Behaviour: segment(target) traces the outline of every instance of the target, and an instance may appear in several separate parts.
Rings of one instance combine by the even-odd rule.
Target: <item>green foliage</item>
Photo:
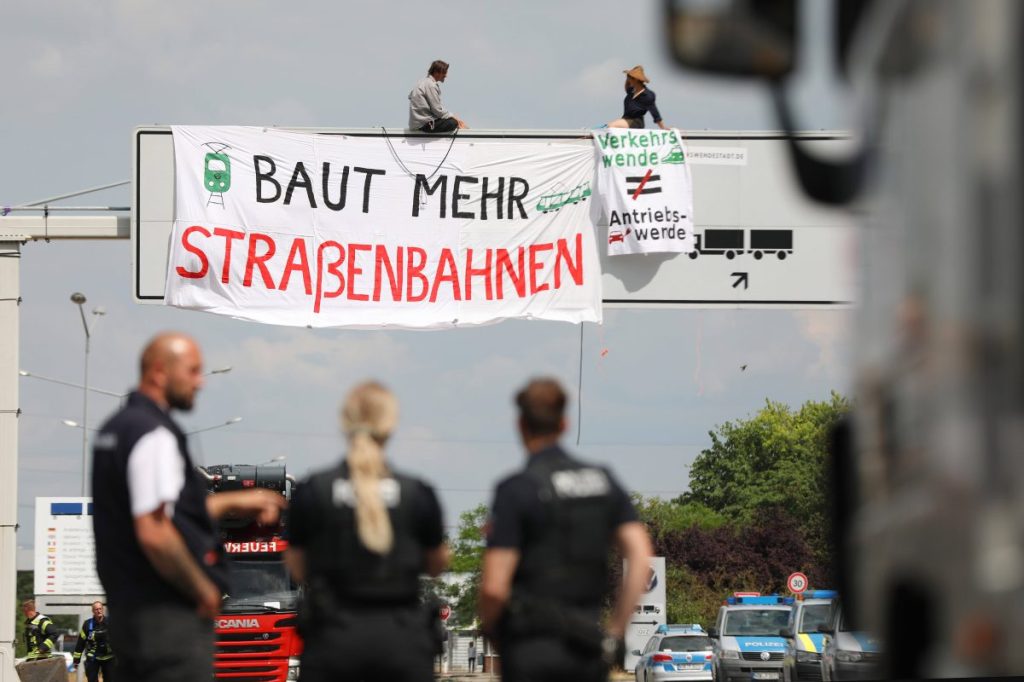
[[[795,570],[805,571],[816,587],[829,587],[830,550],[827,529],[827,446],[830,429],[850,406],[846,399],[834,392],[828,401],[806,403],[797,410],[771,400],[752,418],[725,423],[710,434],[711,446],[700,453],[691,469],[690,491],[673,501],[634,496],[634,503],[653,540],[655,554],[667,558],[667,622],[712,624],[723,598],[737,590],[750,590],[768,593],[784,591],[786,575]],[[613,571],[615,581],[621,580],[621,571]]]
[[[465,577],[463,581],[447,583],[438,579],[430,580],[424,588],[426,592],[435,594],[441,601],[450,605],[453,611],[449,624],[458,627],[473,627],[476,617],[483,553],[486,543],[484,535],[484,528],[489,512],[487,505],[481,504],[474,508],[462,513],[455,536],[450,542],[452,553],[450,572]]]
[[[653,540],[657,542],[668,535],[695,527],[705,530],[710,530],[724,525],[727,521],[726,517],[699,502],[689,502],[667,501],[656,497],[646,498],[639,495],[633,495],[633,502],[641,519],[647,526]]]
[[[710,434],[712,445],[697,457],[691,469],[690,490],[680,500],[686,504],[698,503],[738,524],[748,525],[767,509],[778,509],[797,522],[815,557],[820,561],[828,560],[826,452],[829,431],[839,417],[849,409],[849,401],[834,392],[829,401],[809,401],[796,411],[783,404],[770,401],[752,418],[723,424]]]
[[[25,600],[34,597],[34,571],[18,571],[16,579],[15,622],[16,628],[15,635],[16,639],[15,648],[15,657],[22,657],[26,655],[26,650],[24,638],[24,617],[21,611],[21,603]]]
[[[673,565],[666,569],[667,623],[699,623],[706,629],[714,624],[715,615],[722,600],[721,592],[704,583],[683,566]]]

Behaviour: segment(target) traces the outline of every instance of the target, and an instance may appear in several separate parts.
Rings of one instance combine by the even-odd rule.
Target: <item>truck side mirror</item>
[[[716,638],[719,636],[719,632],[717,628],[712,627],[708,629],[708,633],[709,637]]]
[[[636,656],[641,656],[641,651],[638,649],[633,649],[630,653],[631,655]]]
[[[778,80],[792,72],[796,63],[798,39],[798,4],[796,0],[663,0],[666,13],[666,31],[670,51],[677,63],[684,67],[726,75],[756,77]]]
[[[779,635],[784,638],[791,639],[795,637],[794,632],[790,628],[786,627],[779,630]]]

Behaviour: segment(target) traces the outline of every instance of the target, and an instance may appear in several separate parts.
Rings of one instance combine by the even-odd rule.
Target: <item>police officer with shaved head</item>
[[[285,498],[266,488],[208,494],[206,483],[196,471],[188,450],[187,436],[171,416],[171,410],[190,411],[203,384],[202,355],[198,344],[187,335],[170,332],[154,336],[141,354],[139,388],[128,396],[127,403],[103,425],[95,440],[92,479],[97,572],[106,593],[110,611],[109,644],[118,657],[116,678],[136,682],[191,682],[213,678],[214,639],[212,618],[218,613],[228,580],[215,523],[225,515],[255,517],[260,524],[277,524]]]
[[[576,459],[558,444],[566,428],[565,411],[568,396],[554,379],[534,379],[517,394],[518,428],[528,458],[524,469],[501,482],[496,489],[488,530],[479,602],[484,631],[501,649],[503,679],[507,682],[583,681],[602,682],[607,679],[609,662],[621,643],[629,618],[644,588],[647,570],[629,570],[608,624],[599,623],[608,580],[609,553],[616,547],[632,566],[648,566],[652,544],[627,495],[607,468]]]

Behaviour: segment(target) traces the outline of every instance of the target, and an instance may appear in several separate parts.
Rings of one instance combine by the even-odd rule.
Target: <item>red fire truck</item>
[[[221,612],[215,623],[216,632],[215,679],[239,682],[281,682],[298,679],[302,643],[296,632],[298,592],[283,561],[287,542],[282,535],[287,520],[285,516],[280,527],[271,529],[238,519],[225,519],[221,521],[222,537],[231,568],[231,593],[225,597]],[[255,487],[268,488],[290,498],[293,482],[282,465],[216,465],[203,468],[211,493]]]

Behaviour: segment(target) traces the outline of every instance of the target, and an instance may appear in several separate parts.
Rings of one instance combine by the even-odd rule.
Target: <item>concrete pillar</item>
[[[18,443],[19,309],[20,284],[19,280],[20,242],[0,241],[0,342],[0,479],[3,483],[4,494],[0,496],[0,682],[19,682],[14,666],[14,655],[16,580],[16,557],[17,553],[16,532],[18,506],[17,483]]]

